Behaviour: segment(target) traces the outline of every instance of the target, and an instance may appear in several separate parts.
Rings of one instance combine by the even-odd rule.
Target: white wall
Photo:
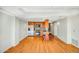
[[[5,51],[11,47],[14,46],[20,42],[21,40],[27,36],[27,30],[28,26],[27,24],[26,26],[27,22],[22,21],[18,18],[17,17],[8,15],[4,13],[0,12],[0,52],[4,52]]]
[[[22,39],[26,37],[27,35],[28,37],[27,33],[28,35],[28,22],[27,22],[20,20],[20,39]]]
[[[59,20],[54,23],[54,34],[62,40],[62,41],[67,42],[67,22],[66,18],[62,18],[64,19]]]
[[[55,24],[51,23],[50,28],[51,29],[50,33],[53,34],[54,34],[54,25]]]
[[[20,23],[18,22],[20,22],[18,18],[14,18],[16,19],[15,22],[15,44],[16,46],[19,42],[20,36]]]
[[[16,41],[15,45],[19,43],[21,40],[27,36],[27,32],[28,26],[27,22],[25,22],[21,20],[18,18],[16,18],[15,23],[15,40],[16,38],[15,43]]]
[[[70,20],[71,28],[71,32],[70,30],[71,36],[71,44],[72,44],[77,47],[79,47],[79,15],[74,15],[76,16],[70,16],[68,19]]]
[[[71,44],[71,21],[67,16],[67,44]]]
[[[13,35],[13,30],[11,30],[15,27],[12,28],[13,24],[11,23],[14,23],[14,17],[8,15],[0,12],[0,52],[3,52],[12,46],[13,43],[12,42],[13,38],[14,40]]]
[[[73,15],[75,16],[70,16],[61,20],[57,20],[54,24],[54,35],[55,35],[63,41],[68,44],[71,44],[79,48],[79,15]],[[57,24],[58,23],[60,24]]]

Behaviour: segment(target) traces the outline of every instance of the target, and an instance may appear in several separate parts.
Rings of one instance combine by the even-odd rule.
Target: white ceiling
[[[37,20],[41,21],[47,18],[53,21],[54,21],[62,17],[65,17],[73,15],[79,14],[79,7],[77,6],[1,6],[0,8],[0,12],[1,11],[5,10],[3,11],[10,13],[8,14],[14,15],[20,18],[21,18],[21,19],[26,21],[26,20],[39,21]]]

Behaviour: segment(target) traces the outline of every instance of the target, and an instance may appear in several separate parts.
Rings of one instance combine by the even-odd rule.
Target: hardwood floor
[[[73,53],[76,52],[74,53],[79,52],[79,49],[75,47],[72,45],[68,45],[64,43],[61,41],[59,41],[61,40],[56,37],[50,35],[50,40],[47,41],[43,40],[43,37],[28,37],[23,39],[18,45],[7,50],[5,53],[69,53],[67,52],[72,53]]]

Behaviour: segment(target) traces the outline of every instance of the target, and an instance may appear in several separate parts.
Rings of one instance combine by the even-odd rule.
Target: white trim
[[[3,9],[0,9],[0,13],[1,12],[10,16],[15,16],[13,14]]]

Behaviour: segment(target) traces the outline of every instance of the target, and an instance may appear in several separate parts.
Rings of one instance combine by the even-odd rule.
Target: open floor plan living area
[[[79,7],[77,6],[0,6],[0,53],[79,53]]]

